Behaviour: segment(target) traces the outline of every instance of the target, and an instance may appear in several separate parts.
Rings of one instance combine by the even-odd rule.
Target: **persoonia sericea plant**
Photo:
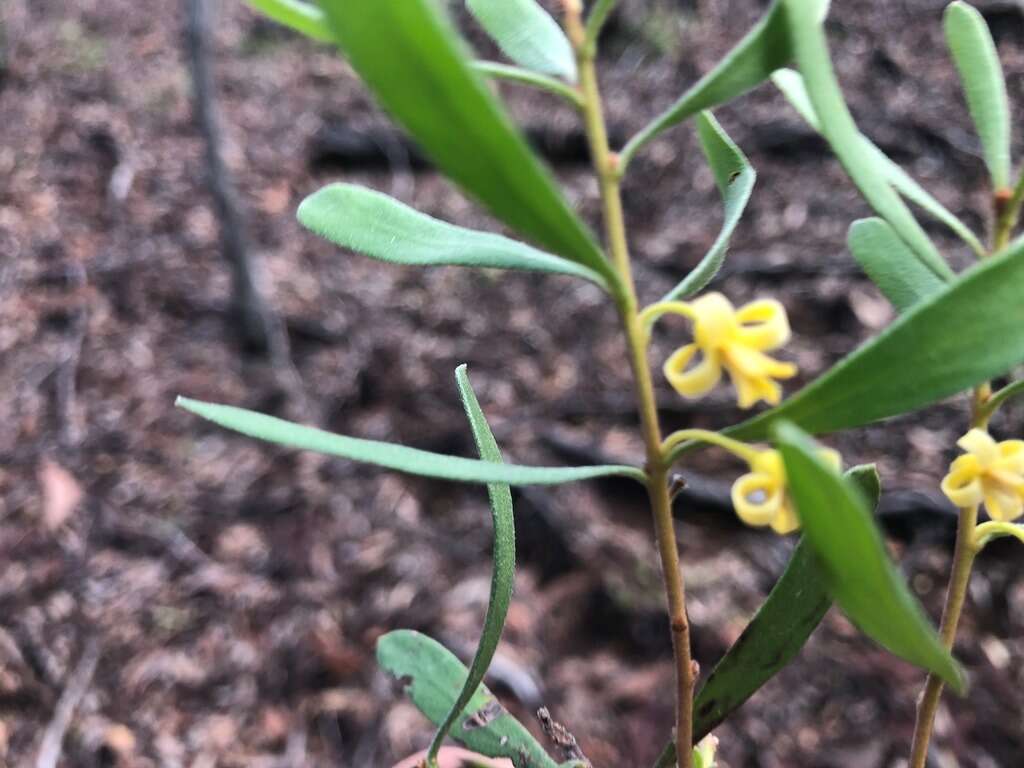
[[[441,455],[402,446],[338,435],[233,407],[180,398],[179,406],[220,425],[263,440],[436,478],[486,485],[494,519],[492,592],[478,649],[468,669],[434,640],[415,632],[396,630],[378,640],[378,662],[405,685],[414,703],[438,728],[426,762],[434,765],[441,742],[450,736],[481,755],[509,758],[519,768],[553,768],[559,764],[481,683],[502,631],[511,595],[515,544],[510,486],[565,483],[618,474],[644,485],[649,496],[662,570],[675,662],[676,726],[656,766],[711,766],[715,760],[712,730],[795,655],[833,602],[880,646],[928,672],[910,752],[912,768],[924,766],[935,711],[944,685],[963,693],[967,679],[951,653],[974,557],[992,538],[1024,534],[1024,441],[992,438],[988,427],[1002,405],[1024,389],[1010,374],[1024,358],[1024,239],[1012,240],[1024,194],[1024,175],[1012,178],[1006,89],[993,41],[980,13],[960,1],[949,5],[943,22],[991,180],[992,226],[985,243],[860,132],[843,99],[829,55],[824,27],[828,0],[777,0],[727,56],[617,153],[609,147],[595,65],[600,34],[616,0],[595,0],[585,12],[578,0],[563,0],[560,23],[533,0],[467,0],[468,9],[511,63],[476,61],[437,0],[248,0],[253,7],[299,32],[337,47],[391,116],[409,132],[439,169],[524,241],[440,222],[382,194],[348,184],[332,184],[303,200],[297,217],[309,229],[343,248],[385,261],[416,266],[453,265],[566,274],[598,285],[620,319],[628,350],[646,455],[637,466],[534,467],[505,464],[462,366],[455,375],[479,454],[477,459]],[[708,287],[726,258],[727,246],[755,185],[755,171],[709,111],[770,79],[828,144],[877,216],[852,223],[847,241],[854,258],[900,313],[894,323],[786,400],[781,385],[797,371],[781,352],[791,333],[784,306],[770,297],[739,306]],[[697,688],[668,477],[673,467],[702,446],[725,450],[749,466],[732,488],[736,513],[748,524],[802,535],[786,570],[744,633]],[[879,492],[879,476],[870,465],[843,470],[842,458],[811,438],[918,410],[968,392],[969,422],[942,489],[961,514],[944,615],[937,633],[889,558],[872,514]],[[636,294],[619,185],[635,157],[655,136],[691,119],[724,204],[723,228],[707,254],[667,295],[647,305]],[[571,208],[503,110],[487,80],[501,79],[537,89],[573,105],[583,120],[603,206],[603,246]],[[741,407],[770,406],[753,417],[718,431],[686,429],[665,436],[658,419],[648,345],[656,324],[667,315],[682,315],[692,329],[661,369],[680,396],[697,399],[729,380]],[[918,222],[907,201],[958,235],[979,262],[956,274]],[[991,520],[978,525],[981,507]],[[561,766],[584,764],[578,755]]]

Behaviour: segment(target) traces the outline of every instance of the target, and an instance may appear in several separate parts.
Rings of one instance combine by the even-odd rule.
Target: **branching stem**
[[[994,206],[995,210],[995,223],[993,237],[993,252],[997,252],[1007,246],[1018,221],[1024,197],[1024,172],[1023,170],[1015,186],[1012,190],[1007,189],[998,191],[995,196]]]
[[[610,151],[594,61],[594,47],[589,44],[578,1],[564,0],[567,33],[577,53],[585,126],[594,166],[599,180],[607,245],[614,265],[623,285],[622,295],[616,299],[626,335],[647,457],[648,487],[668,606],[676,671],[676,738],[678,768],[692,768],[692,704],[696,676],[691,657],[689,627],[685,603],[685,589],[678,551],[667,476],[668,470],[662,450],[662,439],[651,372],[647,356],[648,333],[640,319],[626,235],[619,178],[618,157]]]

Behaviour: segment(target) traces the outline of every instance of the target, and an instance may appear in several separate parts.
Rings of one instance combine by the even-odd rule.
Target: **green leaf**
[[[507,224],[546,249],[600,273],[619,292],[621,283],[591,234],[567,204],[547,170],[539,162],[492,95],[486,83],[471,69],[463,46],[438,3],[433,0],[404,0],[397,2],[374,0],[319,0],[335,37],[351,64],[385,108],[407,130],[442,171]]]
[[[771,81],[804,121],[817,132],[821,133],[821,125],[810,99],[800,73],[788,68],[781,68],[771,74]]]
[[[768,597],[741,635],[717,664],[696,697],[694,704],[694,740],[698,741],[715,728],[794,658],[823,618],[832,603],[822,578],[815,554],[807,541],[802,539],[794,550],[789,563]],[[880,495],[880,482],[874,466],[860,466],[847,471],[847,477],[858,486],[874,509]],[[675,743],[669,742],[655,766],[675,766]]]
[[[499,235],[461,228],[423,214],[384,194],[362,187],[346,184],[332,184],[308,196],[298,207],[297,218],[304,226],[333,243],[383,261],[411,265],[451,265],[528,270],[569,274],[587,279],[606,288],[606,283],[600,275],[584,266]]]
[[[588,45],[594,48],[596,45],[604,26],[618,2],[618,0],[596,0],[590,8],[586,21],[586,38]]]
[[[203,402],[180,397],[176,401],[177,406],[221,426],[255,438],[286,446],[350,459],[416,475],[463,482],[488,484],[505,483],[512,485],[539,485],[558,484],[592,478],[619,475],[645,482],[645,473],[634,467],[610,465],[582,467],[534,467],[500,464],[429,452],[400,445],[339,435],[236,407]]]
[[[944,14],[944,24],[947,42],[962,82],[971,116],[981,140],[986,162],[995,190],[1007,188],[1010,183],[1010,118],[1005,80],[994,42],[982,14],[967,3],[957,1],[950,4]]]
[[[710,166],[723,201],[724,213],[722,228],[711,248],[694,270],[689,273],[677,286],[664,297],[663,301],[689,298],[703,289],[715,276],[723,264],[731,237],[749,201],[756,179],[756,173],[744,154],[721,127],[710,111],[701,112],[697,119],[698,134],[702,150]]]
[[[889,559],[882,539],[862,494],[821,459],[816,444],[793,424],[781,423],[773,431],[784,461],[789,489],[800,518],[805,539],[816,553],[824,580],[833,597],[849,618],[871,638],[900,658],[939,675],[957,691],[963,693],[966,685],[962,670],[943,645],[918,603]]]
[[[486,77],[529,86],[540,89],[561,97],[578,110],[582,110],[583,100],[579,90],[559,80],[542,74],[518,67],[490,61],[476,60],[470,63],[473,70]]]
[[[798,69],[803,76],[808,98],[819,121],[821,132],[855,184],[875,211],[886,220],[906,243],[935,274],[947,280],[953,278],[954,274],[902,200],[890,185],[888,167],[862,137],[844,100],[832,65],[822,23],[805,9],[805,0],[781,0],[786,10],[785,17]]]
[[[635,153],[665,130],[700,112],[737,98],[766,80],[772,72],[788,64],[794,58],[782,0],[775,0],[762,18],[715,67],[684,93],[682,97],[629,141],[620,154],[620,168],[623,172]],[[822,19],[829,3],[821,0],[802,0],[804,12],[813,20]]]
[[[573,83],[577,78],[576,58],[571,45],[557,22],[534,0],[466,0],[467,7],[481,25],[495,41],[504,54],[518,64],[531,70],[561,77]]]
[[[405,683],[405,690],[417,708],[435,725],[443,723],[456,700],[456,692],[461,689],[468,677],[466,667],[451,653],[432,638],[412,630],[397,630],[378,638],[376,652],[378,663],[386,672]],[[480,685],[456,719],[452,733],[453,737],[469,749],[487,756],[510,758],[516,768],[558,768],[558,764],[549,756],[526,729],[500,703],[486,686]]]
[[[897,309],[902,312],[924,299],[941,291],[946,284],[924,266],[897,235],[888,223],[878,217],[855,221],[851,226],[848,235],[848,245],[855,258],[865,272]]]
[[[431,744],[430,757],[435,758],[442,743],[484,679],[501,637],[513,590],[515,567],[515,530],[511,492],[507,483],[488,484],[488,491],[493,523],[494,537],[490,593],[481,638],[460,693],[440,726]],[[502,456],[470,383],[465,365],[460,365],[456,372],[458,388],[482,460],[502,464]]]
[[[300,0],[244,0],[252,7],[271,19],[308,37],[323,42],[333,42],[333,37],[328,27],[323,13],[316,5]]]
[[[777,407],[724,431],[731,437],[749,441],[766,439],[772,425],[782,420],[791,421],[812,434],[822,434],[859,426],[919,409],[1006,373],[1024,360],[1024,304],[1021,300],[1021,287],[1024,283],[1024,240],[966,271],[957,281],[904,312],[890,326]],[[689,442],[676,448],[670,457],[673,461],[695,445]]]
[[[875,156],[878,167],[884,173],[889,184],[903,197],[918,206],[946,226],[966,243],[979,256],[988,255],[985,247],[971,230],[929,193],[905,171],[862,133],[859,138],[865,145],[865,151]],[[790,69],[782,69],[772,74],[772,81],[809,126],[819,132],[821,128],[800,74]]]

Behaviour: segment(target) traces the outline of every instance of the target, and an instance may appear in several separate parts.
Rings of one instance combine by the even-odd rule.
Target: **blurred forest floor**
[[[220,254],[183,56],[181,4],[116,0],[4,0],[0,11],[0,506],[0,765],[30,766],[74,669],[95,650],[99,661],[64,741],[65,766],[384,766],[426,744],[431,729],[373,663],[374,640],[390,628],[417,628],[470,655],[488,597],[490,523],[483,491],[277,450],[214,428],[171,407],[177,393],[295,416],[295,398],[265,362],[241,351],[227,316],[229,275]],[[435,174],[411,161],[396,134],[337,55],[259,20],[238,2],[224,2],[215,61],[228,153],[272,303],[285,320],[307,400],[302,418],[337,431],[469,456],[474,451],[454,387],[453,368],[465,361],[506,455],[524,463],[641,457],[624,353],[612,312],[597,289],[561,277],[389,267],[341,252],[297,227],[293,211],[302,197],[332,179],[369,184],[447,220],[490,229],[495,224]],[[516,493],[520,556],[517,591],[491,683],[526,722],[541,703],[573,731],[596,766],[648,767],[670,734],[671,666],[655,551],[643,497],[612,482]],[[767,86],[718,114],[759,172],[758,186],[716,288],[738,300],[777,295],[790,310],[801,385],[892,320],[892,310],[855,268],[844,244],[847,225],[868,212],[825,147]],[[985,171],[942,38],[940,0],[834,2],[829,30],[842,82],[863,129],[977,231],[985,227]],[[718,731],[726,766],[898,766],[906,751],[922,674],[872,645],[833,610],[797,660]],[[967,699],[945,698],[937,724],[935,766],[1020,766],[1024,752],[1024,591],[1019,550],[993,546],[980,561],[958,648],[974,682]],[[632,0],[614,19],[600,66],[613,132],[620,140],[642,126],[729,49],[764,9],[756,0]],[[784,566],[791,542],[740,527],[720,499],[742,466],[710,450],[682,469],[695,490],[679,508],[696,656],[706,672],[741,630]],[[966,418],[962,400],[833,439],[848,463],[879,462],[895,555],[933,616],[938,615],[948,563],[950,516],[934,493]],[[682,125],[651,146],[632,168],[625,197],[642,296],[656,298],[698,260],[717,234],[721,207],[690,127]],[[519,124],[544,136],[572,201],[593,221],[599,209],[573,113],[541,95],[502,87]],[[1024,11],[1011,2],[980,2],[996,31],[1018,126],[1024,114]],[[693,406],[658,384],[667,425],[719,427],[738,419],[729,390]],[[993,425],[1001,434],[1021,436],[1024,414],[1019,407]],[[968,256],[939,226],[928,229],[959,266]],[[683,337],[677,327],[656,340],[658,361]],[[476,30],[473,45],[494,56]],[[338,151],[363,146],[362,160]]]

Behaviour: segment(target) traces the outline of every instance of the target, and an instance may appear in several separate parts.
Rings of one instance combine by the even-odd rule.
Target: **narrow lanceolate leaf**
[[[464,711],[484,679],[501,637],[513,589],[515,566],[515,532],[511,492],[507,483],[488,484],[488,491],[493,523],[494,537],[490,594],[480,641],[460,692],[444,720],[440,725],[432,743],[430,753],[435,756],[442,743]],[[469,381],[466,366],[462,365],[455,372],[461,399],[474,436],[481,460],[502,464],[502,456]],[[484,752],[493,757],[503,755]]]
[[[848,246],[863,270],[897,309],[902,312],[928,297],[941,292],[946,284],[931,271],[927,269],[898,236],[889,224],[877,217],[855,221],[851,226],[848,235]]]
[[[278,23],[288,27],[310,38],[323,42],[331,42],[333,37],[327,25],[323,12],[314,4],[300,0],[244,0],[252,7]]]
[[[773,71],[785,66],[793,59],[793,53],[782,0],[775,0],[762,18],[715,67],[684,93],[682,97],[628,142],[620,155],[620,167],[624,170],[636,152],[665,130],[700,112],[737,98],[766,80]],[[801,12],[808,14],[812,20],[821,20],[829,4],[820,0],[803,0]]]
[[[814,435],[855,427],[919,409],[1004,374],[1024,360],[1024,303],[1020,289],[1024,282],[1024,242],[1020,242],[962,274],[958,281],[908,309],[886,329],[780,405],[726,432],[747,441],[766,438],[772,424],[788,419]]]
[[[794,658],[823,618],[832,602],[822,577],[822,570],[809,542],[802,538],[795,549],[787,567],[765,602],[739,638],[715,667],[697,696],[694,706],[694,739],[698,740],[715,728]],[[874,466],[852,468],[846,475],[861,491],[871,510],[877,506],[881,485]],[[822,499],[821,517],[831,515],[834,502],[830,499]]]
[[[888,222],[898,234],[929,268],[944,279],[953,279],[953,273],[903,201],[890,185],[885,164],[863,139],[843,98],[830,58],[823,25],[813,14],[807,12],[805,0],[781,0],[786,9],[785,18],[797,66],[803,77],[810,103],[819,122],[821,132],[855,184],[875,211]]]
[[[722,228],[711,248],[694,270],[689,273],[663,300],[685,299],[701,291],[715,276],[723,264],[731,237],[749,201],[756,179],[756,174],[746,157],[718,123],[710,111],[704,111],[697,118],[698,135],[703,152],[710,166],[723,201],[724,213]]]
[[[887,328],[780,405],[724,431],[727,435],[747,441],[766,440],[773,424],[785,419],[816,435],[857,427],[928,406],[1002,375],[1024,361],[1024,303],[1020,299],[1024,276],[1024,238],[961,275],[957,282],[911,307]],[[668,458],[673,461],[696,445],[691,442],[676,447]]]
[[[984,18],[976,8],[958,0],[947,7],[944,16],[944,24],[947,42],[962,82],[969,110],[982,144],[985,160],[995,189],[1004,189],[1010,185],[1010,118],[1005,80],[994,42]]]
[[[975,234],[958,218],[929,193],[924,188],[862,133],[859,138],[865,145],[865,151],[876,158],[878,167],[884,172],[886,179],[896,192],[919,207],[947,227],[972,249],[977,256],[987,255],[986,249]],[[790,69],[782,69],[772,74],[773,82],[808,125],[820,133],[821,126],[810,100],[800,74]]]
[[[505,223],[553,253],[579,263],[603,275],[610,285],[618,286],[620,282],[593,237],[557,189],[549,172],[541,165],[479,75],[472,70],[463,45],[436,0],[319,0],[336,40],[350,63],[393,117],[404,126],[437,166]]]
[[[307,197],[298,208],[297,217],[304,226],[333,243],[383,261],[411,265],[451,265],[529,270],[569,274],[590,280],[602,286],[607,285],[600,275],[584,266],[499,235],[461,228],[423,214],[388,196],[366,188],[347,184],[332,184]]]
[[[376,654],[379,665],[396,679],[405,682],[405,689],[415,706],[432,722],[438,725],[444,722],[468,676],[466,668],[454,655],[430,637],[411,630],[397,630],[382,636],[377,642]],[[516,768],[558,768],[558,764],[549,756],[526,729],[508,712],[485,686],[479,685],[456,719],[451,735],[469,749],[488,756],[510,758]]]
[[[505,55],[521,66],[540,72],[561,77],[575,83],[577,76],[576,59],[571,45],[558,23],[534,0],[466,0],[466,5],[475,18],[494,40]]]
[[[502,464],[434,453],[400,445],[339,435],[236,407],[202,402],[180,397],[176,401],[177,406],[221,426],[252,437],[285,446],[336,456],[412,474],[463,482],[488,484],[505,483],[512,485],[539,485],[558,484],[591,478],[618,475],[644,481],[644,472],[634,467],[612,465],[583,467],[532,467]]]
[[[805,539],[814,551],[825,582],[833,598],[851,620],[870,637],[894,654],[941,677],[960,693],[964,692],[965,682],[961,668],[943,645],[921,607],[888,557],[883,540],[862,494],[820,458],[815,443],[802,431],[791,424],[781,423],[774,430],[776,442],[783,456],[788,484],[800,518]]]

